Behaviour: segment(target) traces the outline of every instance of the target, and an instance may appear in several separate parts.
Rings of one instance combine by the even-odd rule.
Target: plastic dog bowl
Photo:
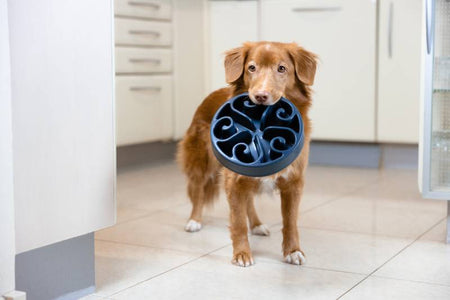
[[[248,96],[247,92],[229,100],[218,109],[211,124],[211,139],[213,152],[221,164],[232,171],[246,176],[257,177],[267,176],[279,172],[293,162],[300,153],[304,142],[303,122],[300,114],[296,107],[285,98],[281,98],[278,102],[273,105],[267,106],[254,104]]]

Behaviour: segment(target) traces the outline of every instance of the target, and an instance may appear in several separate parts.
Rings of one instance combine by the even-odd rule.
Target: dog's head
[[[316,70],[316,55],[306,50],[294,43],[289,44],[273,42],[247,42],[241,47],[229,50],[226,54],[225,61],[225,66],[226,80],[229,84],[243,86],[244,89],[248,91],[250,99],[256,104],[271,105],[275,103],[283,96],[285,96],[288,89],[292,89],[299,85],[309,86],[313,84]]]

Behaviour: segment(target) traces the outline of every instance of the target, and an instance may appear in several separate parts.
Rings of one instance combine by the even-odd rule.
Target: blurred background
[[[365,149],[380,153],[386,149],[385,145],[402,145],[403,154],[417,153],[419,134],[419,120],[422,37],[422,1],[394,1],[370,1],[351,0],[347,1],[200,1],[159,1],[160,9],[151,10],[140,5],[132,5],[120,0],[115,7],[115,35],[117,138],[119,149],[119,165],[121,161],[122,147],[150,142],[176,140],[183,136],[196,108],[207,94],[218,88],[226,86],[223,65],[224,52],[245,42],[262,40],[288,42],[295,42],[318,55],[320,59],[315,82],[311,116],[314,127],[312,138],[316,142],[362,143]],[[323,161],[312,152],[311,160],[326,163],[339,163],[339,161]],[[381,154],[370,162],[374,165],[381,163]],[[342,164],[352,164],[352,156]],[[416,158],[410,162],[416,164]]]

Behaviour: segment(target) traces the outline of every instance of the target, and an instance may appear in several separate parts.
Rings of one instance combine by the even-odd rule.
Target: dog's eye
[[[249,65],[248,68],[249,72],[255,72],[256,70],[256,66],[254,65]]]
[[[281,73],[287,72],[286,71],[286,67],[282,66],[281,64],[278,68],[278,72]]]

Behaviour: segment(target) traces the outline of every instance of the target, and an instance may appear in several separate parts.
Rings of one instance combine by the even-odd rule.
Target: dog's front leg
[[[252,265],[254,262],[252,256],[247,233],[248,229],[247,222],[247,209],[248,201],[251,201],[256,189],[257,182],[253,179],[230,173],[226,177],[226,189],[230,210],[230,229],[233,248],[233,256],[232,263],[239,266],[246,267]]]
[[[283,182],[279,185],[280,189],[281,203],[283,222],[283,227],[282,231],[283,235],[283,241],[282,245],[284,258],[285,262],[293,264],[300,265],[306,262],[304,253],[301,251],[299,243],[299,237],[297,225],[298,211],[303,185],[303,180],[301,179]]]

